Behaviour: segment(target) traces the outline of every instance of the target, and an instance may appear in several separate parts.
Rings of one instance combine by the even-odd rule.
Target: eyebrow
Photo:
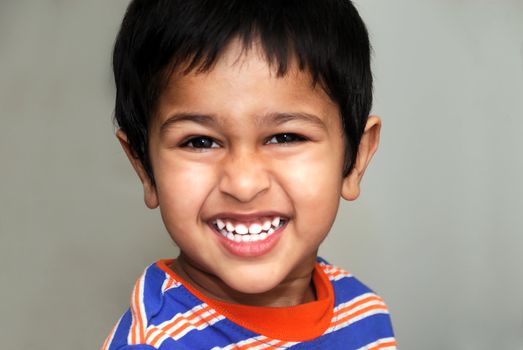
[[[255,117],[255,124],[259,127],[265,127],[271,125],[279,126],[292,121],[304,122],[309,123],[326,131],[326,126],[322,119],[317,116],[312,114],[299,112],[297,113],[285,113],[275,112]],[[168,118],[160,127],[160,133],[164,133],[167,129],[176,124],[182,122],[191,122],[210,127],[216,126],[218,124],[222,124],[216,116],[196,113],[177,113]]]
[[[312,114],[299,112],[297,113],[269,113],[265,115],[258,117],[256,123],[260,126],[270,125],[274,124],[279,126],[288,122],[294,121],[303,122],[309,123],[322,129],[327,129],[325,124],[320,117]]]
[[[160,133],[163,134],[167,129],[176,124],[182,122],[191,122],[199,124],[210,127],[219,124],[216,119],[215,116],[211,115],[192,113],[178,113],[173,115],[163,122],[160,128]]]

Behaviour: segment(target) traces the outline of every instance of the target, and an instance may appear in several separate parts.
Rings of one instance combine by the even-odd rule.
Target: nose
[[[269,172],[267,168],[267,160],[252,152],[244,152],[240,154],[231,155],[223,162],[222,175],[220,179],[219,188],[222,193],[234,198],[240,202],[246,203],[251,201],[269,189],[271,184]]]

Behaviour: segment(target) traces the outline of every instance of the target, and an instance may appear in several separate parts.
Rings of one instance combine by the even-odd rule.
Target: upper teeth
[[[229,220],[225,219],[215,219],[214,224],[222,234],[230,239],[238,241],[239,238],[235,238],[233,234],[249,236],[255,235],[259,237],[254,238],[256,239],[245,237],[244,241],[249,241],[253,240],[264,239],[278,228],[283,225],[284,221],[279,217],[275,217],[271,219],[267,218],[260,222],[260,221],[249,224],[237,223],[236,224]]]
[[[254,223],[249,226],[249,233],[252,234],[257,234],[261,232],[262,230],[262,226],[258,224]]]

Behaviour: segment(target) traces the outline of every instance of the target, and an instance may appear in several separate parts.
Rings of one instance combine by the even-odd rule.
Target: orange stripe
[[[212,299],[205,296],[174,273],[169,266],[173,260],[163,260],[156,263],[160,269],[180,283],[198,298],[209,305],[226,318],[258,334],[262,334],[273,339],[284,339],[291,342],[310,340],[320,336],[328,329],[331,322],[334,303],[334,293],[332,284],[320,264],[315,264],[312,279],[318,294],[318,300],[306,304],[294,306],[289,309],[285,308],[277,309],[265,307],[255,307],[224,302]],[[302,320],[302,325],[296,323],[296,319]],[[303,324],[308,325],[304,329]]]
[[[236,347],[233,349],[240,350],[248,350],[252,348],[254,346],[263,345],[267,345],[269,346],[264,349],[273,350],[281,350],[281,347],[289,343],[286,341],[280,341],[274,344],[270,345],[267,343],[274,340],[266,338],[262,340],[252,338],[253,341],[240,347]]]
[[[381,343],[368,349],[369,350],[377,350],[388,347],[395,346],[397,345],[395,341],[388,341],[390,342]]]
[[[285,341],[280,341],[277,343],[272,345],[267,349],[278,349],[282,346],[288,343]]]
[[[350,276],[350,273],[346,272],[342,270],[334,270],[336,271],[332,271],[327,273],[325,273],[329,276],[333,278],[337,277],[337,276],[341,275],[348,276],[346,277]]]
[[[135,292],[133,297],[134,301],[132,301],[134,307],[132,308],[133,316],[133,321],[132,332],[131,336],[132,344],[137,344],[136,334],[136,330],[139,326],[139,337],[138,341],[141,342],[143,341],[145,336],[143,326],[143,321],[141,313],[139,296],[140,298],[140,286],[142,281],[143,275],[138,281],[135,287]],[[136,323],[135,321],[136,318]]]
[[[323,268],[325,274],[330,274],[338,270],[338,269],[335,268],[331,266],[330,269],[328,266],[324,266],[324,270]]]
[[[211,314],[201,319],[194,323],[189,322],[184,324],[173,333],[171,331],[170,335],[174,337],[178,335],[183,332],[186,328],[191,327],[191,326],[196,328],[206,323],[211,320],[220,316],[220,315],[215,314]]]
[[[359,306],[371,301],[376,301],[383,302],[383,301],[380,297],[373,295],[360,300],[354,303],[345,306],[335,311],[333,316],[335,317],[340,314],[348,311],[349,310],[356,308]]]
[[[145,336],[146,338],[146,340],[150,338],[154,332],[158,330],[158,328],[153,326],[154,327],[149,327]],[[155,341],[156,339],[158,337],[155,337]],[[161,334],[160,335],[161,337]]]
[[[250,343],[245,344],[241,346],[237,346],[233,349],[240,350],[246,350],[250,349],[254,345],[264,345],[267,343],[264,341],[269,341],[266,338],[262,340],[258,339],[252,338]]]
[[[160,330],[160,333],[155,337],[151,343],[152,346],[156,347],[158,342],[159,342],[160,338],[164,336],[165,335],[167,335],[162,329],[154,327],[154,328],[149,331],[148,333],[151,333],[156,330]]]
[[[375,310],[388,311],[386,307],[381,305],[371,305],[356,312],[341,318],[332,323],[332,326],[335,326],[339,324],[358,317],[367,312]]]
[[[172,328],[178,324],[181,320],[185,319],[189,321],[192,321],[193,319],[206,312],[210,309],[208,305],[205,306],[205,307],[194,312],[190,315],[187,317],[182,316],[175,318],[175,320],[169,324],[161,328],[166,332],[169,332],[171,328]]]
[[[135,337],[136,331],[135,333],[137,319],[136,315],[136,311],[134,307],[131,307],[132,315],[131,334],[131,342],[132,344],[136,344],[136,335]],[[136,294],[136,290],[137,288],[135,284],[135,287],[133,291],[133,294],[131,298],[131,306],[134,306],[134,299]]]
[[[133,331],[132,335],[133,339],[133,344],[137,343],[136,335],[136,331],[138,328],[141,321],[141,318],[139,314],[138,299],[139,301],[139,285],[141,281],[140,280],[137,284],[134,292],[133,301],[134,316],[136,321],[134,323]]]
[[[331,324],[331,327],[336,326],[340,324],[355,318],[369,311],[374,310],[379,310],[388,311],[386,307],[381,305],[371,305],[371,306],[364,308],[353,314],[348,315],[338,320],[337,320]]]
[[[155,347],[159,346],[160,344],[159,343],[160,339],[164,336],[170,337],[174,337],[185,330],[187,328],[192,326],[192,327],[196,328],[202,324],[203,324],[217,317],[219,317],[219,315],[211,315],[194,324],[187,323],[183,323],[183,325],[175,332],[177,333],[168,333],[163,330],[164,329],[154,327],[148,331],[148,337],[152,335],[152,333],[156,331],[160,331],[160,333],[156,335],[156,336],[150,344],[151,345]],[[183,320],[182,318],[180,321]]]
[[[170,288],[174,283],[175,282],[174,279],[170,278],[167,283],[165,288],[166,290]]]
[[[181,332],[189,326],[199,326],[207,320],[220,316],[216,314],[211,314],[200,320],[197,323],[193,324],[190,322],[204,313],[209,311],[211,309],[207,304],[205,307],[195,312],[188,317],[179,316],[175,318],[172,322],[165,326],[161,328],[156,327],[148,331],[147,338],[150,337],[155,330],[160,330],[161,332],[151,342],[153,346],[156,346],[158,342],[163,335],[167,334],[171,336],[175,336]],[[173,334],[168,331],[184,320],[186,320],[190,323],[184,323],[184,325],[178,329]]]
[[[338,267],[326,265],[320,265],[322,268],[325,274],[329,275],[333,275],[336,276],[342,274],[346,275],[350,275],[352,274],[348,271],[345,271],[345,270]]]
[[[207,323],[210,321],[211,321],[216,318],[220,317],[220,315],[216,313],[215,313],[208,315],[202,318],[192,325],[195,327],[198,327],[202,325],[203,324]]]

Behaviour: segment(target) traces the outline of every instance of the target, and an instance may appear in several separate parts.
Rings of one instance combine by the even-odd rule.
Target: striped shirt
[[[287,308],[266,308],[224,303],[204,296],[183,281],[168,267],[172,261],[164,260],[149,266],[136,283],[131,298],[131,306],[114,327],[102,346],[102,350],[169,350],[174,349],[207,350],[310,349],[349,350],[353,349],[382,350],[397,349],[388,310],[383,300],[349,273],[318,259],[313,276],[318,301]]]

